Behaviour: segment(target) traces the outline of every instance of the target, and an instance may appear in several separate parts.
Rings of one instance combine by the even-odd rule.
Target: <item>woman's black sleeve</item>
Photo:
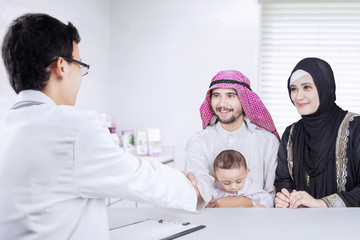
[[[293,181],[290,175],[287,162],[287,149],[286,149],[289,136],[290,128],[292,126],[288,126],[282,136],[280,143],[277,160],[278,160],[278,164],[276,170],[276,175],[275,182],[274,184],[276,188],[276,192],[280,192],[282,188],[286,188],[290,193],[294,188],[294,186]]]

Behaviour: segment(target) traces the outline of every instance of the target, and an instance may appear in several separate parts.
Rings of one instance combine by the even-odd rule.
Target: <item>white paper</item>
[[[123,226],[116,228],[110,229],[110,239],[123,239],[142,240],[146,239],[153,240],[158,240],[178,233],[198,226],[200,225],[192,225],[194,224],[185,225],[174,223],[159,223],[159,220],[148,219],[143,221]]]

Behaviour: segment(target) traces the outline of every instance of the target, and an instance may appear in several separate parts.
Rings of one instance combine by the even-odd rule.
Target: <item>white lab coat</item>
[[[240,128],[232,132],[225,130],[220,123],[208,127],[204,130],[195,134],[188,142],[186,148],[186,172],[193,172],[198,178],[198,187],[203,198],[208,203],[212,197],[212,186],[215,179],[210,175],[214,173],[213,164],[214,160],[221,151],[231,149],[239,151],[246,159],[247,166],[250,170],[248,177],[270,194],[275,198],[275,189],[274,184],[275,176],[275,172],[277,165],[277,154],[279,145],[279,141],[275,135],[265,130],[256,128],[255,124],[251,123],[245,115],[244,122]]]
[[[108,239],[108,224],[104,198],[111,197],[151,203],[164,206],[194,211],[197,203],[196,193],[189,181],[181,172],[153,161],[143,161],[125,152],[114,143],[105,125],[95,112],[72,106],[57,106],[51,99],[41,92],[27,89],[19,94],[19,102],[30,101],[44,103],[39,105],[33,105],[10,110],[5,119],[5,124],[0,136],[0,239],[67,239],[85,240],[94,239]]]

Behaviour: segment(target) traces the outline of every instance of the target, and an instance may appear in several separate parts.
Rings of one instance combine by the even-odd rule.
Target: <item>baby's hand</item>
[[[210,202],[208,203],[208,207],[213,208],[217,207],[216,206],[216,199],[212,198]]]

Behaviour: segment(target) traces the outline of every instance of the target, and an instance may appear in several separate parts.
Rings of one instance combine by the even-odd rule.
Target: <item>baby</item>
[[[250,170],[247,166],[244,156],[240,152],[233,150],[224,150],[217,156],[213,164],[214,170],[214,177],[216,181],[214,184],[213,199],[231,196],[243,196],[248,198],[252,200],[255,207],[274,207],[273,197],[267,192],[257,185],[249,178],[247,176]]]

